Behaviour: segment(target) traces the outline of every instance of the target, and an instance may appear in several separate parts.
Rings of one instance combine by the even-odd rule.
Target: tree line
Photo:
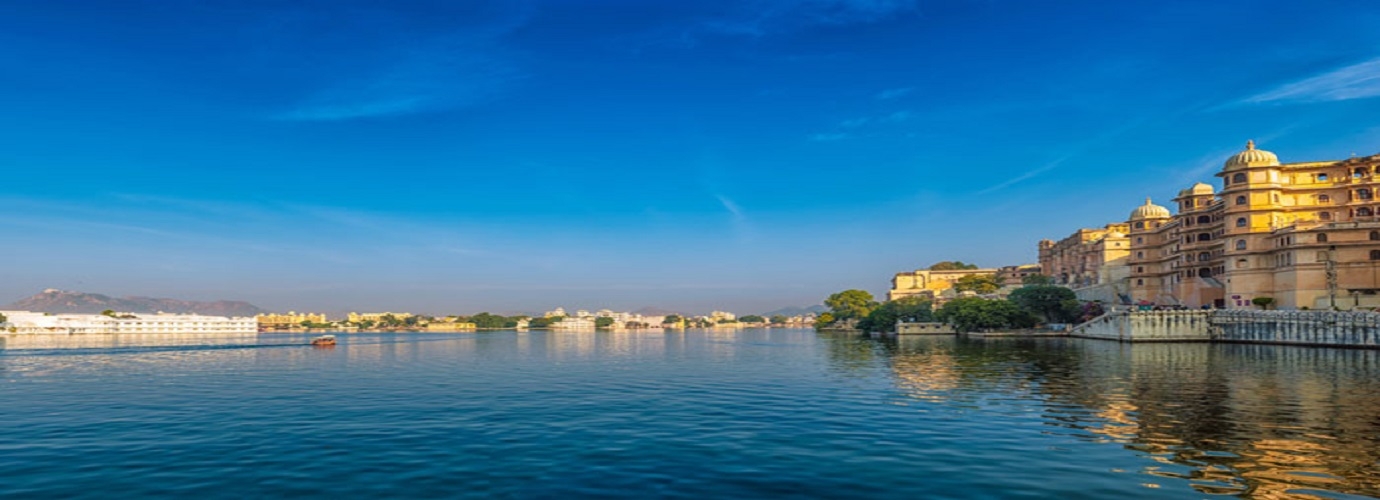
[[[948,323],[961,332],[1014,328],[1031,328],[1041,324],[1080,323],[1101,315],[1103,311],[1100,303],[1079,301],[1072,289],[1049,284],[1047,277],[1037,275],[1026,278],[1022,287],[1012,291],[1006,298],[964,297],[950,300],[936,310],[929,299],[917,295],[884,302],[877,302],[869,292],[853,289],[832,294],[824,303],[831,311],[818,315],[816,329],[851,328],[871,332],[894,333],[896,322],[921,322],[938,321]],[[993,284],[983,281],[984,290]],[[979,291],[969,286],[964,286],[966,290]],[[999,287],[991,286],[991,292],[995,292]]]

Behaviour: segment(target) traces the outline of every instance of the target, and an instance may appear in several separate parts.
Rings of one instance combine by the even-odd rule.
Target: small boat
[[[334,335],[323,335],[315,338],[311,340],[311,345],[316,346],[332,346],[336,345],[336,339]]]

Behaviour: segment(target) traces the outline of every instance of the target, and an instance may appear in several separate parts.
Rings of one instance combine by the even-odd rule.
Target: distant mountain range
[[[815,305],[804,308],[796,307],[788,307],[760,314],[761,316],[769,318],[775,315],[781,315],[789,317],[812,313],[816,314],[829,311],[828,307],[821,305]]]
[[[209,302],[187,301],[164,298],[136,297],[132,296],[116,298],[100,294],[48,289],[35,295],[15,302],[5,307],[6,309],[53,313],[95,314],[108,309],[118,312],[147,313],[161,312],[183,314],[190,313],[219,316],[253,316],[266,311],[246,302],[240,301],[219,301]]]

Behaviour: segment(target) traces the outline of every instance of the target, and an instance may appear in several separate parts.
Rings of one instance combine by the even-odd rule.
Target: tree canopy
[[[1008,298],[1013,303],[1047,322],[1056,323],[1070,322],[1078,318],[1080,305],[1074,292],[1069,288],[1051,285],[1027,285],[1012,292]]]
[[[992,300],[975,297],[966,297],[950,301],[940,308],[936,315],[940,320],[950,323],[959,331],[966,332],[1006,328],[1029,328],[1035,326],[1037,318],[1008,300]]]
[[[1050,285],[1054,284],[1054,278],[1040,274],[1034,274],[1032,275],[1028,275],[1022,278],[1023,285]]]
[[[595,324],[596,328],[607,328],[612,326],[615,322],[614,318],[608,317],[599,317],[595,319]]]
[[[975,264],[971,264],[960,261],[941,261],[930,266],[928,270],[935,271],[962,270],[970,270],[980,268]]]
[[[955,290],[960,292],[965,291],[972,291],[981,294],[993,293],[1000,289],[1000,284],[994,274],[978,274],[962,276],[954,283]]]
[[[677,324],[682,321],[682,317],[678,315],[669,315],[665,316],[663,320],[663,324]]]
[[[767,319],[759,315],[746,315],[738,318],[739,321],[745,323],[765,323]]]
[[[870,293],[863,290],[851,289],[833,294],[824,302],[826,306],[831,307],[832,317],[836,319],[858,319],[865,318],[877,305]]]
[[[857,325],[861,330],[872,332],[894,332],[896,321],[913,322],[933,321],[932,302],[922,297],[912,296],[882,303]]]
[[[774,324],[784,324],[788,319],[786,316],[779,314],[774,315],[770,318],[770,322]]]
[[[827,312],[819,314],[816,318],[815,325],[815,329],[820,329],[830,325],[834,323],[836,319],[832,314]]]

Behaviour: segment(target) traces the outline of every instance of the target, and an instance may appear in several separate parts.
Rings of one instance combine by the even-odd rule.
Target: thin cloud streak
[[[1240,102],[1249,104],[1272,103],[1319,102],[1341,101],[1368,98],[1380,96],[1380,57],[1371,60],[1330,71],[1308,78],[1281,86],[1269,91],[1246,98]]]

